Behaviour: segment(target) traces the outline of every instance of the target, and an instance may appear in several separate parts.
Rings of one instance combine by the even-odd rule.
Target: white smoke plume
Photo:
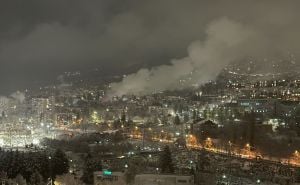
[[[20,103],[23,103],[25,99],[25,94],[22,92],[18,91],[13,93],[9,96],[16,100]]]
[[[0,96],[0,108],[5,105],[9,102],[9,98],[8,98],[4,96]]]
[[[0,116],[2,116],[2,112],[6,110],[8,105],[9,105],[11,101],[13,101],[19,103],[23,103],[25,99],[25,94],[22,92],[18,91],[13,93],[8,97],[9,96],[0,96]]]
[[[2,117],[2,113],[5,109],[6,105],[8,104],[9,100],[8,98],[4,96],[0,96],[0,117]]]
[[[247,42],[257,34],[254,31],[239,23],[228,19],[229,18],[221,18],[209,24],[206,30],[206,36],[204,41],[194,41],[188,48],[188,56],[181,59],[174,59],[170,65],[163,65],[149,69],[141,69],[137,72],[124,77],[122,81],[118,83],[114,83],[110,84],[111,88],[107,95],[112,96],[119,96],[127,94],[132,94],[141,95],[160,91],[180,89],[191,87],[192,84],[200,85],[211,80],[215,79],[219,72],[231,62],[244,56],[244,50],[248,50]]]

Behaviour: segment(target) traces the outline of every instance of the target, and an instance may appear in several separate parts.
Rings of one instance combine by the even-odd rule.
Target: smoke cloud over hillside
[[[0,117],[2,116],[2,112],[6,110],[4,109],[7,109],[10,101],[13,101],[19,103],[23,103],[25,99],[25,93],[18,91],[11,94],[11,95],[7,97],[8,96],[1,96],[0,94]]]
[[[297,59],[300,55],[300,36],[299,12],[300,1],[288,0],[211,0],[204,1],[194,0],[99,0],[95,1],[77,0],[2,0],[0,8],[0,59],[1,63],[0,72],[0,94],[8,95],[15,91],[39,87],[49,83],[53,83],[58,75],[68,71],[89,71],[97,68],[102,69],[101,75],[115,75],[136,73],[125,78],[121,84],[112,84],[115,94],[131,93],[132,88],[136,88],[139,94],[166,89],[183,88],[187,83],[177,83],[180,78],[189,79],[191,67],[194,72],[191,82],[200,83],[213,78],[215,72],[231,60],[237,58],[244,53],[248,56],[257,55],[262,58],[269,57],[279,58],[284,53],[293,53]],[[238,34],[237,38],[229,33],[233,32],[244,33],[251,29],[255,36],[250,39]],[[217,43],[233,44],[227,47]],[[231,56],[223,53],[234,52]],[[212,53],[211,58],[207,58],[208,53]],[[223,40],[231,36],[232,40]],[[164,79],[157,80],[159,75]],[[156,86],[152,87],[155,80]]]
[[[199,85],[214,79],[220,72],[224,68],[231,62],[244,56],[245,53],[247,42],[257,36],[254,31],[239,23],[228,19],[229,18],[221,18],[209,24],[206,30],[206,39],[202,41],[198,40],[190,44],[188,48],[188,56],[184,58],[172,60],[171,64],[158,66],[151,69],[142,69],[135,73],[127,76],[120,82],[111,84],[111,92],[108,93],[117,96],[128,94],[146,94],[159,91],[180,89],[190,87],[192,84]]]
[[[25,100],[25,94],[22,92],[18,91],[13,93],[9,96],[21,103]]]

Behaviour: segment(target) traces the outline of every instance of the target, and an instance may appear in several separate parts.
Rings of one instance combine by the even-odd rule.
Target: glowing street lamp
[[[193,146],[197,145],[197,140],[195,136],[191,135],[189,135],[187,139],[188,144]]]
[[[259,179],[257,179],[256,183],[259,184],[261,183],[261,180]]]
[[[296,163],[297,161],[297,164],[300,160],[300,154],[298,150],[295,150],[294,154],[293,152],[293,157]]]
[[[213,142],[212,144],[212,140],[209,136],[205,141],[205,148],[210,148],[208,149],[212,148]]]
[[[231,154],[232,149],[232,145],[233,145],[231,141],[228,141],[229,148],[228,153]]]
[[[294,155],[297,157],[299,157],[299,152],[296,150],[295,149]]]
[[[249,143],[248,142],[245,146],[245,149],[248,151],[250,151],[251,147]]]

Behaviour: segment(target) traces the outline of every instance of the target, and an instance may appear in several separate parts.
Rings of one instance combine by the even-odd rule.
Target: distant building
[[[192,176],[174,175],[170,175],[152,174],[139,174],[141,175],[136,175],[135,180],[135,185],[194,185],[194,177]]]
[[[39,123],[46,122],[53,122],[52,120],[52,116],[53,108],[54,98],[52,97],[48,97],[50,98],[32,98],[31,102],[32,112],[35,116],[33,116],[37,119],[35,120]]]
[[[100,171],[94,172],[94,185],[121,185],[126,184],[125,177],[123,172],[115,172],[108,170],[102,170],[104,171]]]
[[[75,123],[76,123],[77,118],[76,114],[72,113],[71,113],[65,112],[67,113],[58,113],[56,116],[56,121],[58,125],[69,125]]]
[[[253,111],[259,113],[263,113],[272,112],[274,103],[269,102],[269,100],[265,99],[240,99],[236,101],[240,107],[245,107],[243,108],[247,111]]]

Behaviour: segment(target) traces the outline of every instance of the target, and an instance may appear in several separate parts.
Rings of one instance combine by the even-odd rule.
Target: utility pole
[[[142,148],[144,151],[145,145],[144,147],[145,143],[145,125],[143,125],[143,131],[142,144]]]

